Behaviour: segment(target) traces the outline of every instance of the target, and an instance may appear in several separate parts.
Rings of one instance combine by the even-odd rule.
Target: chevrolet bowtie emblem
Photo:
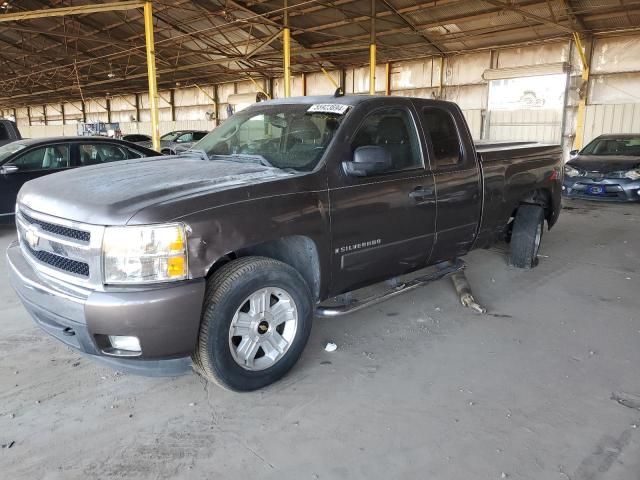
[[[38,246],[40,238],[38,234],[37,228],[31,226],[30,225],[25,232],[25,240],[29,246],[33,249],[36,249]]]

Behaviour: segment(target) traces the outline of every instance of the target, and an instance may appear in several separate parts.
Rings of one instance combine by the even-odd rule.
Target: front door
[[[0,211],[0,214],[7,216],[13,214],[17,195],[21,187],[28,181],[46,175],[70,168],[70,152],[69,145],[65,143],[61,143],[27,149],[21,151],[20,155],[5,165],[15,167],[18,169],[8,174],[0,175],[0,205],[4,211]]]
[[[330,168],[329,185],[332,243],[332,274],[333,294],[337,294],[417,269],[425,264],[432,250],[436,216],[434,184],[433,176],[425,168],[424,147],[418,131],[412,106],[403,102],[398,106],[382,107],[364,115],[354,135],[348,138],[348,144],[344,146],[341,160],[351,160],[357,147],[374,146],[383,147],[391,156],[391,166],[384,171],[364,177],[348,176],[338,161]]]

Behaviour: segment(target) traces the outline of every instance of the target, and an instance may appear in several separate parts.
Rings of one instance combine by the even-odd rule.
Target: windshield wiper
[[[237,161],[241,163],[250,163],[257,164],[272,168],[278,168],[270,163],[266,158],[261,155],[255,154],[228,154],[230,155],[213,154],[209,158],[213,159],[213,157],[220,157],[227,158],[233,161]]]

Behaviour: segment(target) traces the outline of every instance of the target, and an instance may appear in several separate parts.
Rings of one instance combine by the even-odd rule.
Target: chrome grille
[[[76,222],[51,216],[33,210],[24,205],[19,204],[16,214],[16,223],[21,247],[26,258],[38,271],[62,281],[84,287],[91,287],[95,289],[102,289],[101,244],[105,227]]]
[[[81,241],[86,243],[90,242],[91,236],[90,232],[70,228],[36,219],[23,212],[22,213],[23,218],[30,224],[38,224],[42,230],[58,235]]]

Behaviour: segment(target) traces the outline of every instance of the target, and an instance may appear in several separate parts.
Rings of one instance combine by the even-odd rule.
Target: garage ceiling
[[[143,91],[147,88],[143,16],[140,9],[75,16],[45,18],[0,24],[0,105],[7,107]],[[378,59],[382,62],[433,55],[447,55],[487,48],[570,37],[572,30],[590,34],[640,28],[640,0],[440,0],[428,2],[417,0],[377,0],[376,22]],[[281,1],[263,0],[155,0],[154,5],[155,35],[159,87],[164,89],[200,83],[221,83],[265,76],[276,77],[282,74],[280,30],[283,22],[283,5]],[[370,0],[291,0],[288,7],[293,40],[292,64],[294,73],[365,64],[368,60],[368,47],[370,31]],[[98,3],[78,0],[11,0],[0,3],[0,14]]]

